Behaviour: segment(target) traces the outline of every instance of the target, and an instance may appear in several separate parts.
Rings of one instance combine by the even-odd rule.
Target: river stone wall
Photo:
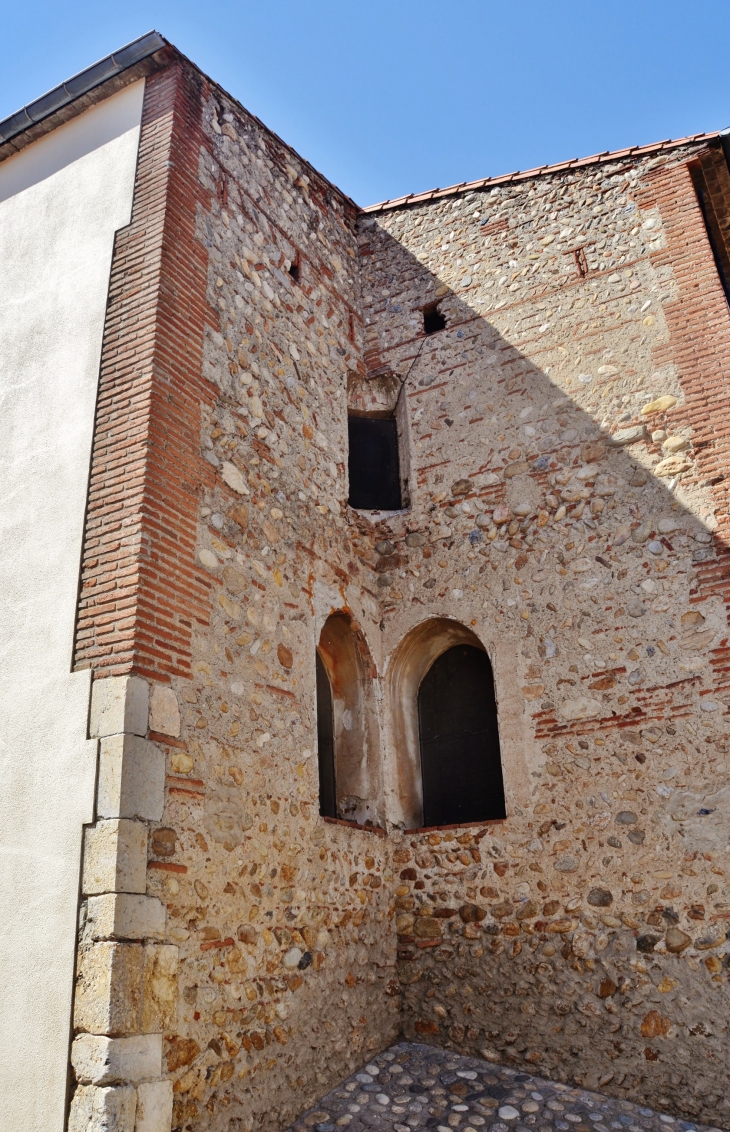
[[[193,278],[189,309],[204,328],[199,440],[165,490],[200,494],[194,570],[180,539],[179,601],[195,577],[195,600],[181,609],[184,664],[158,663],[153,632],[139,633],[147,660],[119,663],[144,710],[104,731],[102,767],[165,763],[164,811],[140,798],[112,833],[138,862],[148,856],[146,896],[155,921],[138,925],[133,901],[124,931],[83,902],[75,1048],[79,1128],[96,1102],[121,1105],[118,1127],[131,1132],[136,1118],[164,1132],[172,1086],[172,1129],[189,1132],[280,1129],[399,1034],[531,1068],[535,1072],[726,1123],[728,767],[725,440],[730,321],[688,162],[702,169],[715,241],[724,239],[728,177],[718,153],[698,143],[643,159],[617,159],[364,214],[218,88],[194,71],[187,141],[199,151],[195,189],[183,206],[195,220],[194,262],[208,265],[204,296]],[[495,672],[507,806],[505,822],[423,831],[420,826],[413,702],[424,656],[445,642],[475,638],[487,649]],[[377,819],[370,828],[319,817],[314,657],[324,622],[336,610],[347,615],[367,691],[367,733],[379,743],[381,795],[352,802]],[[357,410],[396,400],[409,508],[397,514],[354,513],[347,506],[347,395]],[[87,1049],[153,1036],[156,1081],[161,1033],[165,1098],[153,1125],[147,1069],[86,1065]],[[143,880],[100,877],[111,853],[93,828],[88,834],[85,893],[142,893]],[[438,302],[447,327],[424,337],[423,307]],[[166,264],[160,274],[167,303],[185,273]],[[155,458],[165,449],[153,428]]]
[[[150,834],[147,893],[167,905],[166,941],[179,949],[173,1022],[167,1020],[162,1064],[173,1085],[173,1129],[280,1129],[349,1071],[394,1039],[399,1027],[389,843],[384,834],[321,820],[318,802],[314,654],[323,622],[333,608],[349,610],[364,650],[378,651],[378,603],[358,583],[340,507],[346,492],[346,392],[348,372],[358,369],[354,344],[358,285],[355,208],[253,119],[217,92],[204,99],[199,179],[213,204],[198,211],[197,237],[208,254],[207,306],[219,315],[205,334],[203,373],[213,392],[203,418],[199,455],[216,473],[201,499],[196,558],[208,577],[210,618],[194,625],[190,676],[151,686],[150,736],[166,754],[167,774],[164,815]]]
[[[720,492],[724,426],[711,407],[725,403],[728,311],[687,167],[692,148],[645,160],[617,160],[373,214],[362,221],[364,297],[371,367],[398,375],[410,408],[411,511],[377,525],[385,665],[411,629],[428,616],[454,618],[472,628],[489,651],[496,674],[508,819],[487,826],[404,833],[394,853],[403,1027],[408,1037],[533,1067],[555,1079],[580,1083],[722,1123],[727,1123],[728,803],[730,792],[725,555],[726,502]],[[421,309],[438,300],[448,327],[426,339],[421,334]]]

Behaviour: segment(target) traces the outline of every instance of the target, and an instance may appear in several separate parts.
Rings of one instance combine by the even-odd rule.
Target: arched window
[[[320,812],[321,816],[336,817],[336,798],[332,693],[328,675],[319,653],[316,653],[316,689]]]
[[[322,629],[316,655],[317,723],[320,799],[320,812],[323,816],[353,821],[363,824],[381,825],[381,776],[377,719],[372,686],[373,665],[364,636],[359,626],[347,613],[338,612],[329,616]]]
[[[470,644],[458,644],[446,650],[432,664],[421,683],[418,692],[418,710],[424,826],[464,823],[505,817],[505,804],[493,677],[489,659],[485,651]]]
[[[386,768],[386,781],[390,784],[391,820],[409,829],[501,819],[506,816],[495,687],[490,660],[482,642],[472,629],[449,618],[433,617],[413,627],[396,648],[387,666],[390,737],[388,752],[393,752],[393,763]],[[509,700],[509,689],[502,689],[502,696]]]

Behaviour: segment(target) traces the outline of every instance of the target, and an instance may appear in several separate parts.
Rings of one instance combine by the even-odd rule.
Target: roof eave
[[[0,147],[4,147],[29,130],[50,118],[58,115],[97,88],[128,71],[170,45],[158,32],[153,30],[138,38],[55,87],[0,122]],[[23,148],[16,143],[13,149]]]

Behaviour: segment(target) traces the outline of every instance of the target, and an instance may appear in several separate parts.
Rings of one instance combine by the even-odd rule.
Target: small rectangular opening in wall
[[[423,325],[425,334],[430,335],[446,328],[446,320],[437,303],[432,303],[424,307],[423,312]]]
[[[727,224],[727,217],[724,203],[717,193],[713,194],[705,176],[705,172],[700,161],[689,163],[689,170],[705,226],[719,278],[729,305],[730,305],[730,251],[727,246],[723,230],[723,220]],[[725,215],[718,215],[718,204]]]
[[[356,509],[389,511],[402,509],[402,500],[397,423],[395,417],[381,418],[352,415],[348,417],[349,451],[348,461],[349,477],[349,505]]]
[[[293,260],[292,260],[288,270],[290,276],[295,282],[299,282],[300,278],[300,257],[298,252]]]

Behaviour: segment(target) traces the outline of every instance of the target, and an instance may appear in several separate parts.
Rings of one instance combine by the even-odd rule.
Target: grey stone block
[[[85,895],[97,895],[109,892],[129,892],[144,893],[146,888],[147,842],[147,827],[144,823],[123,819],[112,819],[99,822],[86,830],[84,844],[83,889]]]
[[[88,898],[86,930],[92,940],[108,939],[113,940],[137,940],[148,939],[163,940],[165,936],[166,920],[166,907],[158,898],[128,893],[109,893]]]
[[[97,814],[103,818],[138,818],[158,822],[162,816],[164,804],[165,760],[163,751],[154,744],[136,735],[118,734],[102,738],[100,746],[99,779],[97,793]]]
[[[149,709],[149,684],[138,676],[120,676],[94,680],[92,687],[92,695],[89,730],[92,737],[102,737],[115,734],[126,733],[144,736],[147,732]]]
[[[72,1101],[68,1127],[68,1132],[134,1132],[137,1101],[136,1090],[131,1086],[103,1087],[81,1085],[77,1088]]]
[[[138,1102],[135,1127],[135,1132],[170,1132],[172,1119],[173,1099],[173,1085],[171,1080],[142,1083],[138,1088]]]
[[[71,1060],[77,1079],[81,1084],[107,1085],[159,1079],[162,1072],[162,1034],[152,1034],[118,1038],[86,1033],[78,1036],[72,1044]]]

